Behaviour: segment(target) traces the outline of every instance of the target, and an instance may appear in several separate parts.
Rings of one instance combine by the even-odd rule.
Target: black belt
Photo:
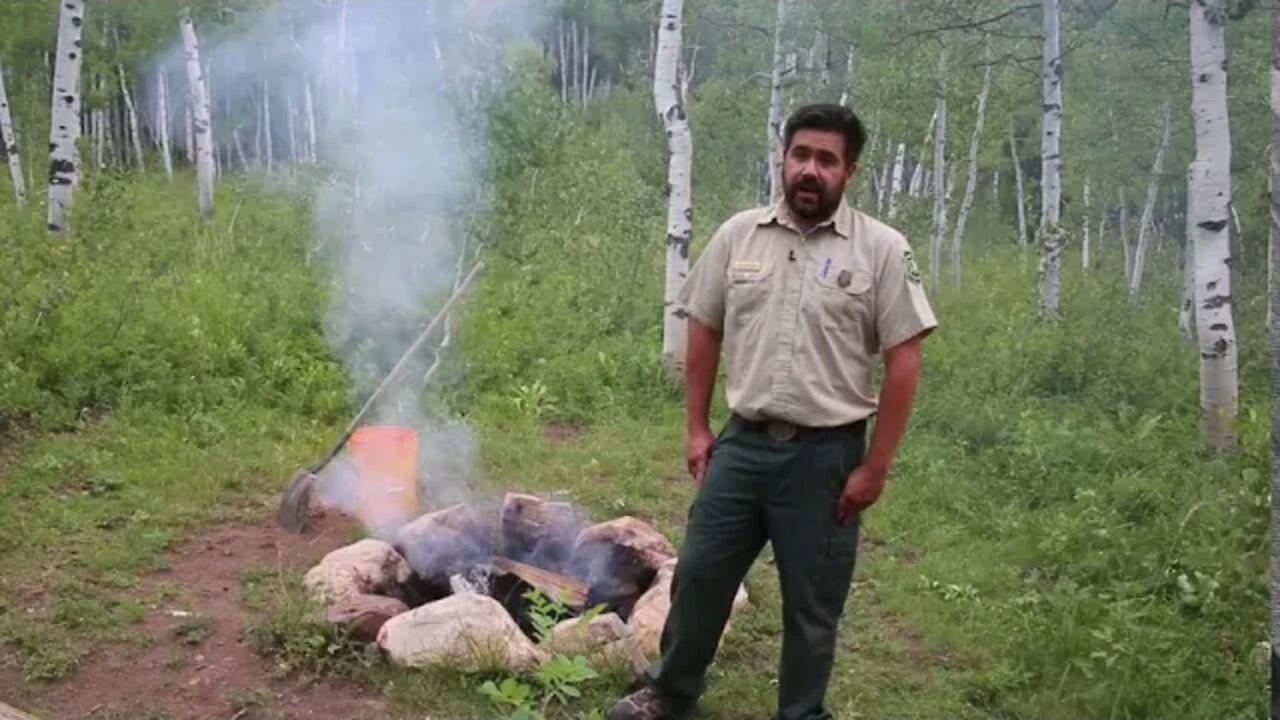
[[[860,436],[865,433],[867,420],[863,419],[842,425],[821,427],[801,426],[786,420],[774,419],[750,420],[735,413],[731,415],[730,422],[750,431],[766,433],[775,440],[783,442],[833,434],[844,434]]]

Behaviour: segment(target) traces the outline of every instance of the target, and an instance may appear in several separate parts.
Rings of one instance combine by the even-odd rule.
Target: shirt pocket
[[[872,278],[868,270],[857,268],[833,268],[828,272],[818,277],[814,301],[814,312],[819,323],[824,329],[842,332],[861,331],[871,319],[872,309]]]
[[[730,263],[726,279],[726,316],[730,322],[741,328],[751,325],[762,313],[767,303],[769,292],[769,281],[774,271],[774,266],[770,263],[765,262],[737,260]]]

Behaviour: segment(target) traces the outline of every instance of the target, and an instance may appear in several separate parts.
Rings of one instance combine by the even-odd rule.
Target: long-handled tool
[[[405,365],[410,357],[431,334],[448,314],[452,306],[464,293],[474,277],[485,264],[479,260],[458,287],[433,318],[428,325],[381,382],[352,420],[339,440],[319,463],[309,468],[301,468],[295,471],[283,493],[277,515],[278,523],[290,532],[301,534],[305,530],[310,497],[318,474],[338,455],[376,399]]]

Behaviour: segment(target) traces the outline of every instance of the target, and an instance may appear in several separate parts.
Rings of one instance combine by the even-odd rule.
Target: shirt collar
[[[852,213],[846,200],[843,196],[839,204],[831,216],[811,228],[810,232],[826,226],[831,226],[835,233],[846,239],[851,237]],[[800,233],[798,227],[791,218],[786,205],[785,197],[781,197],[775,202],[769,206],[759,220],[757,225],[765,225],[775,222]]]

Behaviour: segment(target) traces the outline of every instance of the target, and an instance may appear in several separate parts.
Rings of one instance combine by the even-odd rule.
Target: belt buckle
[[[797,427],[792,423],[782,420],[768,420],[766,427],[766,431],[775,441],[784,442],[791,440],[797,435]]]

